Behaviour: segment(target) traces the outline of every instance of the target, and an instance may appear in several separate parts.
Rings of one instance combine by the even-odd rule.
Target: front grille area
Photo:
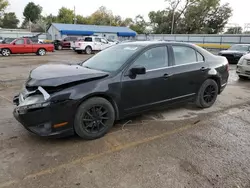
[[[245,74],[250,75],[250,71],[245,71]]]

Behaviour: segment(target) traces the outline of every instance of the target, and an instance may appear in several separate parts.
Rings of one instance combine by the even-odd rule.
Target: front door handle
[[[163,78],[166,79],[170,78],[173,74],[165,74],[164,73]]]
[[[201,70],[203,72],[207,70],[207,68],[205,67],[201,67],[200,71]]]

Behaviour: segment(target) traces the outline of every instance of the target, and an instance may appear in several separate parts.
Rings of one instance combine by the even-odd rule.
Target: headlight
[[[239,60],[238,65],[242,65],[247,63],[247,60],[243,57]]]
[[[52,103],[49,101],[45,101],[43,95],[36,95],[28,97],[26,99],[22,101],[18,107],[15,109],[21,113],[29,109],[33,109],[46,107],[50,105]]]

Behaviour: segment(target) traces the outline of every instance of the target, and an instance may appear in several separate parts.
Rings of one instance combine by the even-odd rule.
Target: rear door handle
[[[173,74],[165,74],[162,76],[165,80],[166,79],[170,78]]]

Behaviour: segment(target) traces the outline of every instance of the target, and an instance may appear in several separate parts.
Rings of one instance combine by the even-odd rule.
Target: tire
[[[82,54],[84,52],[81,50],[77,50],[79,51],[74,51],[77,52],[78,54]]]
[[[62,50],[63,49],[61,45],[58,45],[57,48],[57,50]]]
[[[239,74],[239,78],[243,80],[247,80],[248,78],[248,77],[240,75]]]
[[[218,92],[219,91],[218,84],[212,79],[207,79],[201,86],[198,93],[196,101],[196,105],[200,108],[208,108],[212,106],[215,102],[217,98]]]
[[[94,97],[87,100],[80,105],[78,109],[75,117],[74,128],[77,135],[86,140],[92,140],[97,139],[104,136],[113,126],[115,119],[115,112],[113,107],[111,103],[105,99],[103,98],[98,97]]]
[[[37,51],[37,55],[42,56],[46,55],[46,50],[42,48]]]
[[[92,48],[89,46],[88,45],[85,49],[85,53],[89,55],[92,54]]]
[[[2,56],[6,57],[10,56],[11,52],[9,49],[2,49],[2,50],[1,52]]]

